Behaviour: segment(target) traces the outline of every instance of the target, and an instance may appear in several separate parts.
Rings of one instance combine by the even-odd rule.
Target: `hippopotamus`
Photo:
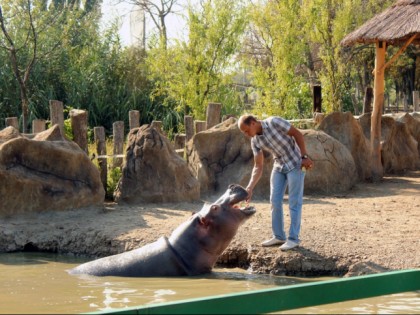
[[[71,274],[86,274],[96,276],[148,277],[167,277],[194,276],[211,272],[220,255],[229,245],[236,234],[239,227],[257,211],[251,206],[239,207],[239,203],[243,201],[248,197],[248,193],[241,185],[231,184],[223,195],[212,204],[205,203],[201,210],[193,215],[174,230],[169,238],[163,236],[154,242],[133,250],[102,258],[82,264],[67,271]]]

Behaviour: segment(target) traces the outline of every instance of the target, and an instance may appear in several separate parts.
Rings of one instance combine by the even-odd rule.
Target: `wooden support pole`
[[[374,103],[371,122],[371,136],[372,160],[372,178],[373,182],[379,182],[383,176],[383,168],[381,160],[381,121],[383,109],[384,97],[384,67],[386,51],[386,43],[379,40],[376,44],[375,73],[374,80]]]
[[[61,101],[55,100],[50,100],[49,103],[50,114],[51,126],[53,126],[58,123],[61,132],[63,136],[65,135],[64,130],[64,121],[63,104]]]
[[[130,110],[129,113],[129,126],[130,130],[135,129],[133,128],[138,128],[140,125],[140,112],[137,110]]]
[[[363,114],[367,113],[371,113],[372,111],[373,90],[372,88],[373,87],[366,87],[365,92],[363,107]]]
[[[206,116],[206,129],[209,129],[218,124],[221,122],[221,110],[222,104],[220,103],[209,103],[207,107]]]
[[[18,130],[19,130],[19,122],[17,117],[7,117],[5,120],[6,127],[11,126]]]
[[[81,149],[87,154],[89,154],[88,149],[88,141],[87,137],[88,129],[88,112],[84,110],[76,109],[72,109],[69,114],[70,114],[71,124],[72,127],[73,141],[78,144]]]
[[[185,135],[185,140],[186,144],[190,139],[192,139],[194,135],[194,126],[193,117],[191,116],[186,115],[187,116],[184,116]]]
[[[205,121],[197,120],[194,122],[195,126],[195,133],[198,133],[202,131],[206,130],[206,123]]]
[[[418,112],[420,110],[419,97],[419,91],[413,91],[413,110],[414,112]]]
[[[36,119],[32,121],[32,133],[35,134],[42,132],[46,130],[46,121],[43,119]]]
[[[94,127],[94,136],[96,147],[99,170],[100,170],[100,175],[101,181],[106,193],[107,189],[107,151],[106,146],[105,131],[104,127]]]
[[[122,121],[117,121],[113,123],[113,156],[114,154],[113,161],[113,166],[114,168],[119,167],[121,167],[123,163],[123,158],[117,155],[122,155],[123,153],[124,141],[124,122]]]
[[[317,112],[321,113],[322,111],[322,90],[320,85],[314,85],[313,88],[313,112]]]

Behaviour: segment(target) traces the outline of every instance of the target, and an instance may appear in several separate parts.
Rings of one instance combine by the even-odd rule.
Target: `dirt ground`
[[[358,183],[352,190],[340,195],[305,195],[302,217],[301,246],[288,252],[281,252],[278,247],[262,248],[259,243],[271,236],[271,212],[268,200],[252,200],[250,204],[256,207],[257,213],[241,226],[235,238],[219,260],[218,265],[222,266],[243,267],[255,273],[269,273],[285,275],[313,276],[324,275],[345,275],[349,276],[393,270],[420,268],[420,169],[400,175],[386,175],[380,183]],[[198,202],[157,204],[124,206],[108,202],[103,207],[55,212],[35,213],[0,219],[0,252],[32,249],[97,256],[104,256],[132,249],[154,241],[164,235],[169,236],[171,231],[190,216],[191,212],[200,210],[204,201],[212,202],[212,198]],[[285,213],[285,228],[289,226],[288,207],[286,198]]]

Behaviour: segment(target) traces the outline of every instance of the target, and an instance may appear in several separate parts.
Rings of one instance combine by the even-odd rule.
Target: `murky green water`
[[[14,253],[12,254],[0,254],[0,313],[6,314],[50,314],[81,313],[159,303],[164,302],[268,288],[276,286],[282,286],[318,280],[289,277],[280,277],[265,275],[253,275],[239,269],[216,269],[214,273],[205,277],[185,278],[133,278],[78,276],[70,275],[65,271],[87,260],[70,256],[39,253]],[[407,293],[355,301],[339,303],[291,311],[282,313],[313,313],[356,314],[377,313],[400,314],[415,313],[420,314],[420,292],[411,292]]]

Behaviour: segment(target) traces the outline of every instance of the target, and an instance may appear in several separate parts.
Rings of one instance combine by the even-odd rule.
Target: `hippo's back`
[[[71,274],[85,274],[97,276],[111,276],[134,277],[158,277],[181,276],[189,275],[188,269],[183,262],[178,256],[171,246],[166,237],[162,237],[154,242],[137,249],[119,254],[106,257],[82,264],[68,271]]]

